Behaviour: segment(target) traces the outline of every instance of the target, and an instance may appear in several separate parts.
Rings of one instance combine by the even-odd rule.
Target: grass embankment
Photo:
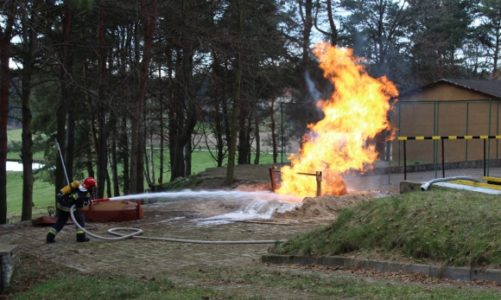
[[[462,266],[489,266],[501,267],[501,201],[499,197],[464,191],[454,191],[435,190],[427,192],[416,192],[384,198],[343,210],[335,223],[327,227],[296,238],[271,250],[278,254],[314,255],[335,255],[358,251],[368,251],[393,253],[419,261],[431,261],[449,265]]]

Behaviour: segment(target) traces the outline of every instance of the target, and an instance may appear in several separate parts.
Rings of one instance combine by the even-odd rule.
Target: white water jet
[[[191,198],[204,199],[241,200],[251,200],[258,199],[271,201],[274,200],[281,202],[294,203],[301,203],[302,198],[295,196],[274,194],[276,193],[265,191],[257,191],[253,192],[233,190],[235,191],[227,190],[202,190],[198,191],[190,190],[181,190],[183,191],[171,192],[164,192],[146,193],[111,197],[110,201],[141,200],[151,199],[166,200]]]
[[[148,193],[120,196],[110,198],[110,201],[138,200],[155,199],[159,201],[166,200],[180,200],[201,199],[215,201],[231,201],[240,204],[233,212],[201,219],[194,220],[197,224],[206,225],[223,224],[238,221],[254,219],[270,219],[275,212],[282,213],[293,209],[302,204],[302,198],[294,196],[276,194],[268,191],[253,191],[253,192],[233,190],[202,190],[198,191],[188,190],[173,192],[164,192]]]

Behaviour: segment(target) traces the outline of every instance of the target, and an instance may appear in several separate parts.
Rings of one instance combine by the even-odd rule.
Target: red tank
[[[110,201],[106,199],[97,199],[93,201],[93,203],[83,208],[82,212],[83,212],[85,216],[85,220],[88,222],[117,222],[135,220],[144,218],[144,209],[139,201]]]

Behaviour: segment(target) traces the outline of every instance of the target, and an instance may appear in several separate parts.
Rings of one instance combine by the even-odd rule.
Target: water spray
[[[57,139],[57,137],[55,137],[55,142],[56,146],[59,156],[60,160],[64,173],[66,181],[66,184],[69,185],[70,183],[70,182],[67,171],[65,165],[64,159],[60,145]]]
[[[283,202],[293,203],[297,203],[301,202],[302,198],[296,196],[282,195],[267,191],[254,191],[250,192],[246,191],[230,190],[202,190],[198,191],[190,190],[181,190],[183,191],[169,192],[146,193],[111,197],[109,201],[141,200],[152,199],[168,199],[191,198],[211,199],[213,198],[224,199],[247,198],[252,199],[275,200],[279,200]]]
[[[195,198],[200,199],[235,199],[260,201],[254,206],[252,206],[253,202],[249,201],[250,208],[256,214],[260,209],[263,210],[265,215],[270,216],[275,208],[262,207],[276,199],[280,203],[286,203],[287,209],[292,209],[302,202],[300,197],[280,195],[270,192],[264,191],[252,192],[223,190],[215,191],[209,191],[205,190],[201,191],[183,190],[184,191],[172,192],[146,193],[113,197],[108,199],[103,199],[93,200],[93,203],[112,201],[136,201],[148,199],[160,199],[164,200],[169,199]],[[285,242],[287,240],[202,240],[186,239],[171,237],[154,237],[142,236],[143,230],[139,228],[123,227],[110,228],[107,232],[114,236],[103,236],[92,233],[83,227],[76,221],[72,207],[70,214],[72,219],[76,226],[85,232],[90,236],[98,239],[112,241],[123,240],[131,238],[144,239],[184,243],[201,244],[273,244]],[[239,214],[237,212],[205,219],[205,224],[216,223],[227,216],[230,220],[232,215]]]

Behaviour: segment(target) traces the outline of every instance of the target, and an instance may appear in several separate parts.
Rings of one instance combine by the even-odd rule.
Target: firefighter
[[[75,205],[74,215],[77,222],[83,227],[85,226],[85,220],[81,210],[84,205],[89,205],[91,198],[92,190],[97,184],[95,179],[91,177],[86,177],[82,183],[75,180],[61,189],[57,196],[57,203],[56,207],[57,215],[57,222],[52,226],[47,235],[46,240],[47,243],[54,243],[56,235],[64,226],[70,216],[70,210],[71,206]],[[86,242],[90,240],[86,236],[84,231],[77,227],[76,230],[76,242]]]

